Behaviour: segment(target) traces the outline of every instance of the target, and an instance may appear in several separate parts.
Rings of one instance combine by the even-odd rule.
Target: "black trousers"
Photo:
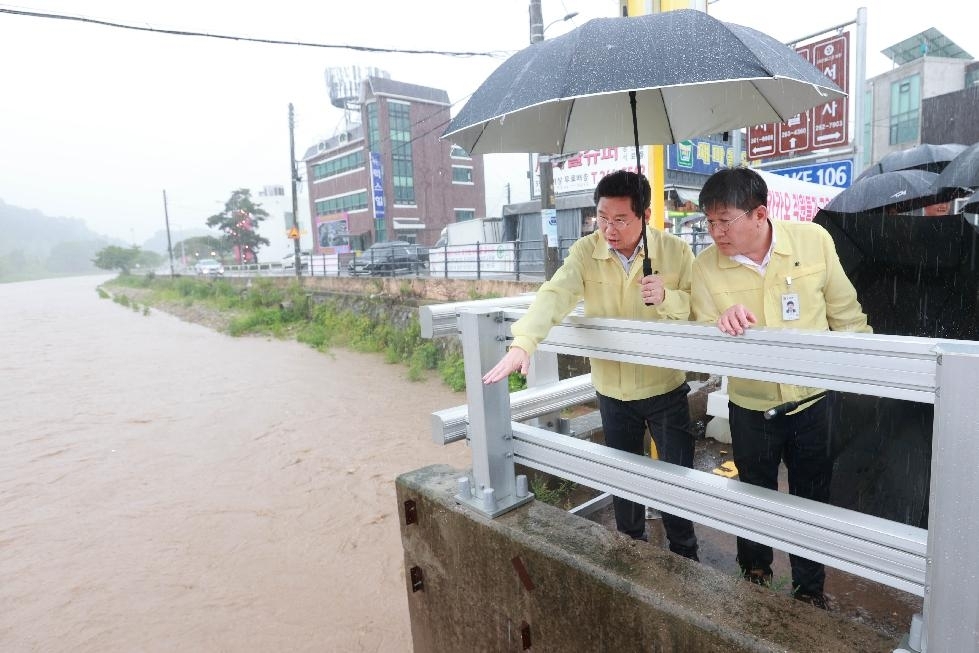
[[[663,395],[632,401],[624,401],[597,394],[606,446],[642,456],[645,431],[648,426],[660,460],[690,468],[693,464],[694,438],[691,431],[688,400],[689,386],[685,383],[674,390]],[[697,542],[692,521],[663,513],[662,518],[671,551],[685,557],[696,558]],[[617,530],[637,539],[645,538],[645,506],[619,497],[612,497]]]
[[[784,459],[788,472],[789,492],[793,495],[826,503],[829,499],[833,467],[829,423],[830,403],[836,400],[833,392],[801,412],[765,420],[763,411],[753,411],[728,403],[734,460],[741,482],[776,490],[780,462]],[[801,593],[822,594],[826,571],[822,564],[790,554],[793,589]],[[773,548],[739,537],[737,541],[738,562],[743,572],[758,571],[770,576],[773,557]]]

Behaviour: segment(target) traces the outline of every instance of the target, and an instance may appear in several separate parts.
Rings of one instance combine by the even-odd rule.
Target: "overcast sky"
[[[342,122],[342,113],[330,105],[323,74],[327,66],[374,66],[389,71],[394,79],[447,89],[455,111],[505,57],[370,54],[351,50],[272,45],[129,31],[71,21],[0,14],[0,197],[5,203],[85,220],[93,231],[139,243],[164,226],[162,191],[167,190],[171,226],[202,226],[206,217],[221,210],[232,189],[288,183],[288,103],[296,105],[296,157],[319,139],[331,136]],[[148,27],[294,41],[396,48],[510,53],[529,44],[528,0],[375,0],[371,2],[288,0],[249,3],[218,1],[23,0],[11,5],[0,1],[0,8],[76,16]],[[848,1],[720,0],[708,6],[712,16],[760,29],[785,42],[854,19],[859,5],[868,7],[868,76],[885,72],[891,64],[879,51],[930,26],[938,29],[974,56],[979,56],[979,36],[962,12],[965,1],[938,0],[895,9],[889,0]],[[490,213],[498,213],[510,181],[512,200],[527,199],[526,156],[493,156],[487,161],[487,191]],[[551,25],[545,36],[553,37],[594,17],[617,14],[618,0],[542,0],[545,25],[573,11],[580,14],[570,22]]]

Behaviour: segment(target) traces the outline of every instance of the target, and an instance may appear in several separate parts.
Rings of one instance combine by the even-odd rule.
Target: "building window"
[[[454,213],[456,222],[460,222],[475,219],[475,209],[454,209]]]
[[[370,151],[379,152],[378,146],[380,139],[380,129],[378,113],[378,105],[376,101],[367,105],[367,149]]]
[[[455,145],[452,145],[450,151],[450,158],[472,159],[468,152],[459,146]]]
[[[316,215],[320,216],[343,212],[350,212],[367,209],[368,205],[368,192],[365,190],[316,201],[315,206]]]
[[[920,75],[916,75],[891,83],[890,121],[889,126],[889,144],[894,145],[917,141],[919,137],[920,87]]]
[[[470,167],[452,165],[452,182],[462,184],[473,184],[473,175],[472,177],[473,169]]]
[[[316,181],[327,178],[336,176],[354,170],[365,167],[365,155],[363,150],[359,150],[354,152],[328,160],[313,166],[313,180]]]
[[[415,205],[415,196],[413,182],[413,168],[411,134],[410,105],[401,102],[389,101],[388,106],[392,160],[392,180],[394,195],[394,205]]]
[[[966,71],[964,87],[967,88],[977,85],[979,85],[979,66]]]
[[[864,114],[863,119],[863,127],[864,143],[862,155],[861,168],[866,168],[871,164],[873,152],[873,127],[872,118],[874,114],[873,107],[873,88],[865,92],[864,104],[863,109]]]

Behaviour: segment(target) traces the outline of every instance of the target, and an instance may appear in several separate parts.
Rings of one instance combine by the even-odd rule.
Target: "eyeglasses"
[[[597,222],[600,228],[604,229],[611,225],[615,227],[618,231],[628,226],[633,221],[620,218],[615,218],[610,220],[604,217],[598,217]]]
[[[706,222],[707,228],[712,231],[716,230],[725,233],[730,229],[731,225],[739,220],[755,209],[748,209],[733,219],[727,220],[713,220],[707,219]]]

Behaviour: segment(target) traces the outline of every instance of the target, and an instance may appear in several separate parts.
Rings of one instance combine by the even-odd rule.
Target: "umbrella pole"
[[[642,192],[643,186],[641,182],[642,170],[640,155],[640,148],[638,131],[637,108],[636,91],[630,91],[629,93],[634,135],[634,139],[637,165],[637,171],[639,175],[639,195],[642,200],[647,200],[652,198],[643,198]],[[646,230],[649,224],[643,219],[642,237],[643,255],[643,277],[652,275],[651,261],[649,256]],[[641,201],[641,209],[645,208],[646,201]]]

